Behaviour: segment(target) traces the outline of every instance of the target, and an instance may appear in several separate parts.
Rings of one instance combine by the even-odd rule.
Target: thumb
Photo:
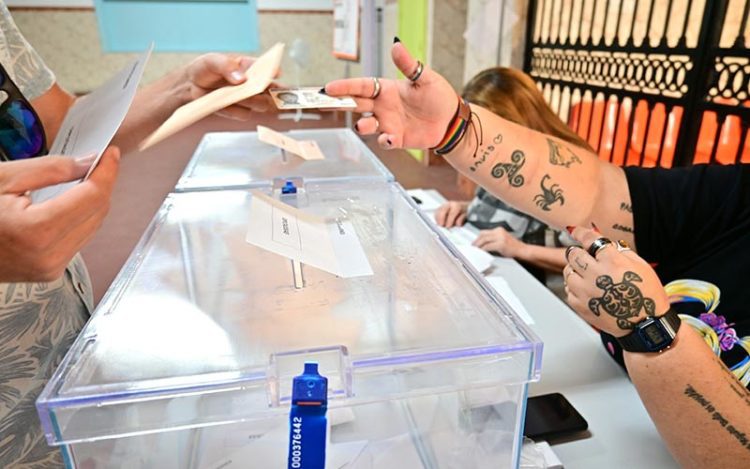
[[[0,192],[5,193],[23,194],[28,191],[75,180],[83,177],[88,169],[85,161],[91,162],[91,157],[83,158],[83,164],[74,158],[59,156],[46,156],[27,160],[4,162],[0,167]]]
[[[400,41],[396,41],[393,46],[391,53],[393,62],[396,66],[407,78],[413,75],[416,70],[418,65],[417,61]]]
[[[118,147],[110,146],[104,152],[97,166],[91,174],[87,181],[92,181],[96,184],[103,185],[107,187],[111,187],[114,185],[119,167],[120,155],[120,151]]]

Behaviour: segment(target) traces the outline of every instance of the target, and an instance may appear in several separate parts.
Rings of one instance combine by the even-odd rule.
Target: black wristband
[[[625,351],[641,353],[658,352],[668,348],[672,343],[681,325],[681,321],[676,311],[670,308],[667,313],[659,317],[649,317],[638,323],[632,332],[623,337],[617,338],[619,344]]]

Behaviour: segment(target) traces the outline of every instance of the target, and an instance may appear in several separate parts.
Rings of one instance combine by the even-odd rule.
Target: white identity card
[[[309,214],[270,197],[258,191],[252,191],[250,222],[245,241],[263,249],[317,268],[341,277],[346,278],[373,275],[372,269],[356,232],[351,222],[344,219],[327,219]]]
[[[308,87],[306,88],[280,89],[273,89],[269,90],[271,96],[277,108],[283,110],[305,109],[346,108],[356,108],[356,103],[352,97],[333,97],[320,93],[321,87]]]
[[[257,128],[258,139],[262,142],[275,146],[300,157],[306,160],[323,160],[325,158],[317,142],[313,140],[309,140],[299,141],[281,133],[275,131],[265,126],[258,125]]]
[[[97,165],[104,151],[110,143],[127,114],[140,82],[146,64],[153,48],[153,44],[149,49],[136,58],[107,82],[91,93],[77,100],[68,112],[49,151],[49,155],[60,155],[74,157],[79,157],[95,154],[96,158],[87,171],[84,180],[88,178]],[[30,197],[36,203],[48,200],[66,191],[80,181],[74,181],[35,190]]]

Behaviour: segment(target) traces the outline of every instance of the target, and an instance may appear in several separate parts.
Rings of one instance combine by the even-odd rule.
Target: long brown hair
[[[550,109],[531,77],[520,71],[504,67],[495,67],[480,72],[467,83],[463,91],[463,97],[468,101],[483,107],[508,120],[524,126],[553,136],[572,144],[594,152],[589,144],[560,120],[558,116]]]

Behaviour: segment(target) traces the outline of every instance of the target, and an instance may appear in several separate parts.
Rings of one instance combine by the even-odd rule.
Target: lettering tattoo
[[[497,146],[502,142],[503,138],[501,134],[497,134],[493,139],[491,143],[486,146],[488,147],[482,148],[480,147],[474,156],[475,160],[469,168],[470,171],[474,171],[490,157],[497,148]]]
[[[492,176],[499,179],[506,175],[511,186],[514,187],[520,187],[524,185],[525,182],[524,175],[518,174],[525,163],[525,154],[520,150],[514,150],[511,156],[511,163],[499,163],[494,166],[491,171]]]
[[[633,228],[631,227],[626,226],[618,224],[614,224],[612,227],[613,229],[633,234]]]
[[[684,391],[684,395],[697,403],[710,415],[712,420],[716,422],[730,435],[747,450],[750,450],[750,437],[732,424],[716,409],[712,402],[695,389],[692,385],[688,384]]]
[[[632,206],[624,202],[621,202],[620,206],[620,210],[632,213]]]
[[[618,327],[627,330],[634,328],[634,323],[629,322],[628,318],[639,316],[643,309],[649,317],[655,315],[655,302],[650,298],[644,297],[639,287],[633,282],[642,282],[642,278],[637,274],[631,271],[625,271],[621,283],[614,283],[610,276],[604,275],[597,277],[596,286],[604,291],[603,295],[598,298],[591,298],[588,303],[589,309],[598,317],[601,310],[616,318]]]
[[[568,168],[574,163],[581,163],[580,159],[576,154],[572,152],[568,146],[547,138],[550,152],[549,155],[549,160],[551,164],[561,166]]]
[[[534,201],[538,207],[545,211],[550,211],[550,205],[559,202],[561,206],[564,205],[563,191],[560,189],[558,184],[552,184],[548,187],[545,187],[545,181],[550,180],[550,175],[546,173],[540,182],[542,193],[535,196]]]

